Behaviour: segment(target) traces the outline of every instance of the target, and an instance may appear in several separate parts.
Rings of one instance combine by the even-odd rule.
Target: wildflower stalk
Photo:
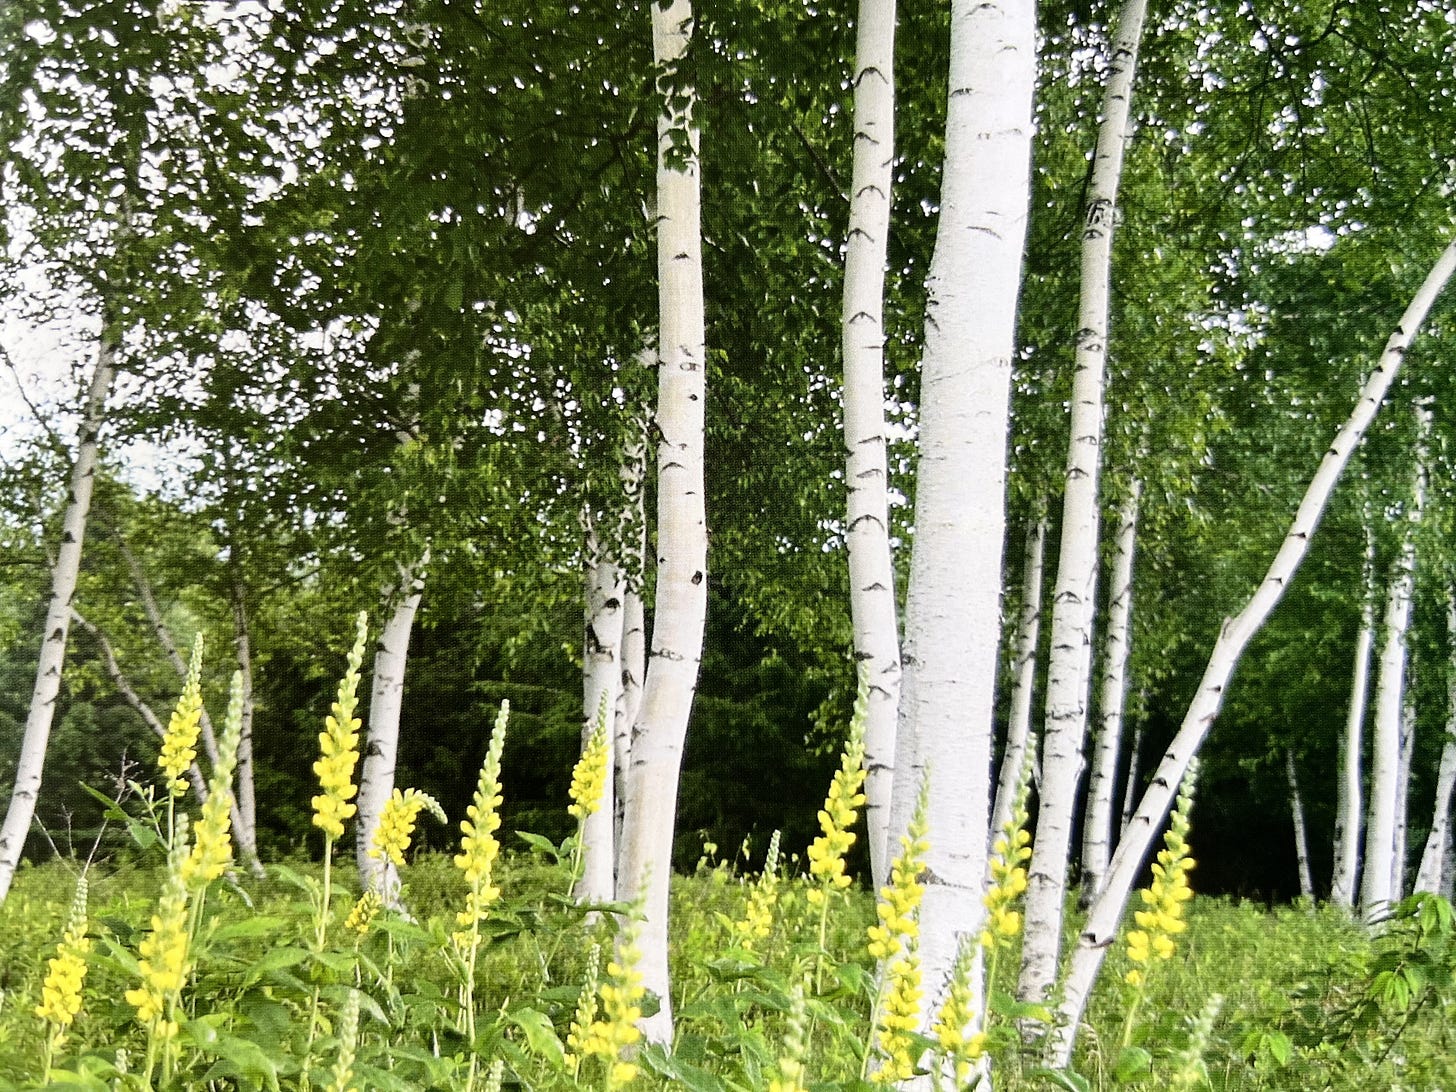
[[[810,879],[815,884],[807,893],[808,901],[819,909],[818,946],[815,958],[814,987],[816,994],[822,987],[822,976],[826,953],[827,933],[831,896],[848,888],[851,882],[845,866],[845,856],[857,837],[853,829],[866,798],[861,789],[865,780],[864,755],[864,736],[868,713],[868,682],[862,671],[848,738],[841,754],[841,763],[833,778],[823,807],[818,814],[821,833],[808,848]]]
[[[861,1076],[879,1084],[893,1084],[909,1078],[915,1069],[914,1035],[918,1026],[918,1004],[922,995],[920,962],[918,957],[919,909],[925,891],[918,878],[929,850],[928,828],[929,784],[928,775],[922,779],[915,807],[906,833],[900,837],[901,852],[892,863],[890,883],[881,889],[877,910],[877,923],[868,929],[868,952],[879,965],[879,986],[870,1021],[873,1033],[862,1061]],[[878,1057],[881,1064],[870,1073],[871,1057]]]
[[[218,742],[218,757],[209,780],[209,794],[198,819],[194,844],[182,867],[182,881],[194,895],[189,926],[189,939],[195,939],[204,904],[208,885],[222,876],[232,861],[231,831],[233,794],[232,785],[241,735],[243,714],[243,681],[241,672],[234,672],[231,682],[229,703],[221,737]]]
[[[598,989],[600,977],[600,946],[593,943],[588,956],[587,975],[580,992],[575,1013],[573,1017],[567,1039],[566,1061],[571,1077],[574,1081],[579,1077],[581,1064],[586,1054],[586,1047],[590,1039],[590,1031],[596,1018],[598,1007]]]
[[[420,812],[427,811],[441,823],[447,820],[441,805],[431,796],[413,787],[402,792],[396,787],[382,809],[367,854],[372,859],[387,859],[399,869],[405,866],[405,854],[410,846]]]
[[[807,1053],[807,1040],[804,983],[798,982],[791,988],[787,1024],[782,1053],[777,1062],[777,1074],[770,1080],[768,1092],[807,1092],[805,1081],[807,1070],[805,1060]]]
[[[169,721],[159,755],[158,763],[164,779],[168,810],[167,837],[169,847],[176,834],[176,816],[175,801],[186,794],[187,784],[185,774],[197,757],[196,749],[200,731],[202,707],[200,678],[203,646],[202,634],[198,634],[194,643],[181,695]]]
[[[1021,913],[1014,908],[1028,886],[1026,864],[1032,855],[1031,837],[1026,828],[1029,817],[1028,804],[1033,756],[1028,752],[1021,772],[1011,816],[993,843],[989,862],[990,886],[983,903],[988,914],[978,940],[987,960],[986,989],[988,997],[994,987],[1000,952],[1020,933],[1022,922]]]
[[[778,873],[781,833],[776,829],[771,836],[762,872],[750,888],[743,918],[733,923],[733,932],[742,948],[751,953],[757,941],[767,938],[772,930],[778,891]]]
[[[160,1059],[163,1085],[170,1083],[173,1058],[172,1045],[178,1034],[176,1011],[180,992],[190,971],[187,903],[188,891],[182,873],[189,851],[188,841],[189,827],[187,814],[176,815],[176,833],[169,854],[167,879],[151,921],[151,930],[139,946],[139,970],[141,985],[125,992],[125,998],[136,1010],[137,1018],[147,1032],[147,1056],[143,1087],[151,1088],[151,1078]]]
[[[87,972],[86,953],[91,949],[91,942],[87,936],[87,904],[88,882],[84,874],[78,880],[67,925],[55,955],[48,962],[46,975],[42,986],[41,1001],[33,1011],[46,1025],[46,1035],[43,1048],[43,1086],[49,1084],[55,1053],[61,1046],[82,1005],[84,980]]]
[[[357,694],[367,635],[367,614],[361,611],[356,620],[356,638],[347,658],[347,668],[319,741],[322,756],[312,765],[322,791],[310,800],[314,810],[313,824],[324,831],[323,880],[315,935],[316,949],[321,952],[325,944],[331,899],[331,868],[334,844],[343,834],[345,821],[355,815],[356,807],[351,801],[358,791],[352,777],[359,758],[359,729],[362,723],[354,714],[358,704]]]
[[[974,1024],[977,1015],[974,1009],[972,982],[979,946],[963,936],[950,976],[948,992],[932,1028],[932,1035],[936,1041],[936,1062],[932,1069],[932,1084],[940,1090],[947,1068],[952,1073],[952,1088],[959,1089],[967,1086],[973,1071],[985,1054],[987,1035],[984,1030],[968,1031]]]
[[[352,1092],[353,1067],[357,1051],[360,1008],[360,992],[350,989],[341,1015],[338,1052],[332,1071],[328,1092]]]
[[[641,1032],[637,1025],[642,1016],[641,1003],[645,993],[641,973],[637,968],[642,955],[638,942],[640,926],[635,916],[623,928],[619,936],[615,957],[608,962],[605,978],[598,989],[597,1014],[580,1040],[579,1053],[582,1058],[596,1056],[603,1059],[605,1066],[602,1088],[607,1092],[615,1092],[635,1079],[639,1068],[629,1055],[641,1038]]]
[[[568,812],[578,823],[575,846],[573,850],[567,889],[569,893],[574,891],[580,879],[584,860],[586,826],[588,818],[599,811],[604,801],[608,764],[611,760],[611,745],[608,728],[610,716],[607,693],[602,693],[593,730],[573,770]]]
[[[500,825],[499,807],[502,801],[500,780],[501,760],[509,717],[509,702],[503,701],[491,733],[486,757],[481,769],[476,790],[462,825],[461,852],[454,857],[454,864],[464,872],[469,888],[464,909],[456,914],[457,930],[452,937],[462,965],[460,1029],[473,1044],[476,1035],[475,978],[480,942],[480,926],[491,906],[499,897],[501,891],[493,882],[493,869],[500,847],[495,835]],[[478,1059],[472,1050],[468,1087],[473,1087]]]
[[[1146,994],[1148,975],[1154,958],[1167,961],[1176,951],[1175,937],[1186,930],[1185,905],[1193,896],[1187,877],[1195,865],[1187,842],[1198,764],[1193,759],[1184,775],[1164,840],[1165,846],[1152,866],[1153,883],[1139,893],[1144,908],[1135,912],[1134,919],[1138,927],[1128,933],[1128,960],[1135,965],[1125,974],[1125,981],[1134,988],[1124,1022],[1121,1045],[1125,1048],[1131,1045],[1138,1010]]]

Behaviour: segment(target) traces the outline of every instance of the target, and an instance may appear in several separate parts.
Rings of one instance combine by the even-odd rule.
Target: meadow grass
[[[800,852],[772,837],[766,861],[720,860],[709,847],[695,872],[672,882],[670,968],[677,1028],[671,1047],[642,1043],[636,1023],[657,1002],[640,987],[634,906],[576,902],[579,833],[558,845],[530,832],[500,832],[501,751],[510,711],[502,707],[456,854],[407,854],[416,819],[435,802],[409,788],[396,792],[375,836],[375,848],[401,870],[399,892],[363,892],[352,863],[332,859],[353,807],[358,720],[352,715],[366,628],[361,615],[348,670],[322,734],[314,823],[323,831],[324,860],[274,863],[263,880],[228,876],[227,783],[241,710],[236,679],[210,799],[195,823],[174,792],[185,738],[154,789],[133,785],[130,816],[114,809],[136,844],[110,861],[84,867],[68,859],[22,869],[0,913],[0,1088],[328,1090],[687,1089],[691,1092],[853,1092],[895,1085],[922,1072],[935,1092],[994,1082],[1000,1089],[1437,1089],[1456,1080],[1450,1015],[1456,992],[1456,928],[1449,902],[1425,895],[1404,901],[1373,931],[1335,912],[1194,898],[1188,842],[1194,771],[1190,770],[1132,926],[1113,948],[1082,1030],[1074,1069],[1050,1073],[1017,1024],[1050,1019],[1048,1008],[1013,1001],[1029,835],[1024,786],[1012,819],[994,841],[984,927],[964,938],[949,990],[921,981],[918,947],[922,857],[937,835],[925,820],[924,791],[886,887],[872,898],[843,869],[864,800],[859,727],[854,728],[820,814],[821,836]],[[580,767],[570,798],[580,824],[588,816],[595,755]],[[190,733],[196,700],[185,692],[174,722]],[[919,1036],[917,1006],[930,994],[932,1035]],[[975,984],[981,964],[992,978],[984,998]],[[1069,945],[1079,922],[1068,912]]]

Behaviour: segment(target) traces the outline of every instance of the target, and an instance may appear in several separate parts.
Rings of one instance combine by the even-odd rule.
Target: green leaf
[[[220,1076],[231,1076],[245,1082],[252,1088],[267,1088],[275,1092],[279,1090],[277,1065],[265,1050],[256,1043],[229,1035],[218,1030],[206,1016],[184,1023],[183,1032],[202,1055],[218,1059],[223,1063],[212,1068]]]
[[[553,860],[559,862],[562,858],[560,849],[549,839],[535,833],[517,830],[516,835],[531,846],[533,850],[538,851],[549,857]]]
[[[525,1036],[528,1049],[546,1062],[554,1069],[559,1069],[565,1064],[564,1048],[549,1017],[540,1011],[528,1008],[506,1012],[505,1020],[519,1028]]]
[[[245,918],[220,926],[210,936],[212,942],[226,941],[249,938],[276,933],[285,925],[285,919],[260,915]]]
[[[1042,1067],[1034,1070],[1028,1075],[1033,1078],[1043,1078],[1055,1085],[1070,1092],[1091,1092],[1092,1086],[1089,1079],[1071,1070],[1054,1070]]]
[[[1147,1049],[1136,1046],[1127,1046],[1119,1052],[1113,1068],[1113,1080],[1118,1083],[1129,1083],[1144,1079],[1151,1074],[1152,1055]]]
[[[277,972],[297,965],[308,959],[311,953],[304,949],[293,946],[287,946],[267,951],[249,967],[242,984],[244,988],[260,981],[266,976],[273,976]],[[290,975],[290,984],[294,981]]]
[[[723,1081],[714,1074],[690,1064],[682,1059],[666,1053],[660,1044],[653,1043],[644,1048],[638,1056],[647,1068],[677,1085],[688,1089],[692,1092],[726,1092]]]

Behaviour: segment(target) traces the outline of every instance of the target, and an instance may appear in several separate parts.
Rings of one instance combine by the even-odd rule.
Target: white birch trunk
[[[1382,644],[1377,670],[1372,731],[1369,801],[1360,896],[1361,915],[1368,921],[1399,897],[1399,879],[1402,870],[1400,836],[1401,806],[1402,727],[1407,659],[1407,637],[1411,614],[1416,565],[1415,531],[1423,507],[1426,475],[1424,447],[1430,412],[1419,408],[1421,433],[1410,507],[1400,552],[1387,591]]]
[[[945,994],[947,977],[962,937],[976,937],[983,919],[991,758],[1005,512],[1005,470],[1016,309],[1028,211],[1032,94],[1036,71],[1034,0],[953,0],[948,109],[939,221],[928,281],[914,540],[907,600],[903,682],[892,809],[892,834],[904,832],[922,777],[930,782],[929,841],[920,927],[924,989],[919,1026],[926,1032]],[[982,986],[979,967],[972,980],[973,1006],[979,1012]]]
[[[847,541],[854,654],[869,684],[865,728],[865,814],[872,876],[876,890],[889,879],[889,801],[893,786],[894,737],[899,700],[901,667],[893,564],[890,541],[883,379],[883,288],[890,218],[894,146],[894,98],[893,75],[896,0],[860,0],[854,83],[854,141],[842,316],[844,439],[847,452]]]
[[[1138,776],[1140,772],[1139,766],[1144,734],[1144,725],[1138,722],[1134,729],[1132,741],[1129,748],[1128,765],[1124,790],[1119,830],[1121,836],[1125,834],[1134,813],[1138,799]]]
[[[606,716],[609,745],[615,747],[617,714],[622,683],[621,654],[626,583],[622,569],[608,556],[594,528],[592,516],[586,513],[586,597],[584,617],[583,664],[583,720],[581,749],[584,754],[602,716]],[[607,762],[600,807],[582,823],[582,870],[574,895],[583,902],[605,902],[615,898],[615,760]]]
[[[62,678],[74,594],[77,583],[98,458],[98,439],[115,373],[113,331],[104,327],[84,407],[78,448],[70,477],[68,502],[63,517],[61,540],[51,574],[52,583],[33,691],[21,742],[14,788],[0,833],[0,903],[7,897],[31,827],[40,791],[47,746]]]
[[[1408,814],[1410,777],[1413,763],[1416,732],[1416,709],[1411,699],[1412,683],[1407,671],[1401,726],[1400,755],[1397,778],[1395,845],[1391,866],[1392,898],[1397,901],[1405,896],[1408,869]]]
[[[1423,851],[1413,891],[1441,894],[1446,882],[1446,860],[1451,839],[1450,828],[1452,793],[1456,785],[1456,650],[1447,668],[1447,688],[1448,704],[1445,735],[1440,759],[1431,826]],[[1456,649],[1456,588],[1449,588],[1447,595],[1447,626],[1453,649]]]
[[[1301,897],[1312,902],[1314,898],[1314,889],[1310,863],[1307,831],[1304,808],[1298,782],[1296,766],[1292,749],[1285,748],[1285,765],[1294,835],[1298,875]]]
[[[376,644],[370,688],[368,719],[356,805],[356,860],[362,886],[377,893],[387,905],[398,905],[400,881],[397,868],[389,860],[371,858],[368,853],[384,807],[394,789],[409,644],[413,626],[423,594],[430,553],[427,547],[415,564],[398,566],[398,583],[384,591],[385,619]]]
[[[240,859],[255,877],[263,878],[265,874],[257,849],[256,801],[252,737],[254,710],[253,687],[253,668],[250,632],[242,584],[235,580],[233,587],[234,639],[235,658],[241,678],[241,728],[236,756],[234,802],[234,836]]]
[[[1024,1000],[1045,1001],[1057,977],[1074,816],[1086,734],[1099,543],[1099,482],[1103,428],[1112,251],[1117,196],[1125,149],[1130,137],[1130,107],[1146,0],[1124,0],[1113,39],[1083,226],[1079,328],[1076,333],[1069,447],[1056,581],[1053,594],[1045,718],[1042,737],[1041,781],[1032,858],[1029,863],[1019,997]]]
[[[1160,831],[1184,772],[1211,729],[1237,661],[1283,595],[1308,550],[1309,542],[1343,469],[1376,414],[1422,321],[1456,268],[1456,241],[1443,251],[1392,333],[1348,420],[1333,439],[1300,504],[1291,527],[1259,587],[1243,609],[1223,623],[1197,691],[1115,853],[1105,887],[1090,910],[1072,957],[1047,1058],[1052,1067],[1064,1068],[1069,1064],[1077,1028],[1102,961],[1115,939],[1125,906],[1153,841]]]
[[[1366,538],[1361,620],[1355,648],[1350,701],[1340,747],[1332,877],[1331,904],[1347,910],[1353,909],[1359,875],[1362,826],[1362,766],[1363,730],[1375,629],[1374,611],[1375,589],[1374,555],[1375,545],[1368,502],[1364,514]]]
[[[1120,759],[1131,640],[1132,581],[1142,482],[1134,477],[1120,509],[1109,595],[1103,662],[1099,728],[1096,737],[1084,819],[1082,858],[1082,905],[1087,906],[1102,886],[1111,852],[1114,833],[1114,796]]]
[[[668,969],[668,891],[681,756],[700,664],[707,600],[707,543],[704,492],[705,331],[700,214],[699,134],[692,116],[695,96],[691,82],[679,70],[694,30],[691,0],[673,0],[668,5],[651,7],[654,56],[664,108],[658,122],[657,171],[657,230],[660,326],[659,330],[657,583],[651,659],[631,743],[630,789],[624,819],[620,896],[642,900],[641,946],[644,986],[660,997],[660,1010],[639,1024],[648,1042],[670,1042],[673,1028]]]
[[[1013,686],[1010,704],[1007,733],[988,833],[992,843],[1011,818],[1028,747],[1036,748],[1030,729],[1040,625],[1045,549],[1048,523],[1044,503],[1039,503],[1026,535],[1021,608],[1018,622]]]

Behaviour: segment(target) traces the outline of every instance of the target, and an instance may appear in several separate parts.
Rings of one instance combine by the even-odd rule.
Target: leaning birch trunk
[[[1099,726],[1096,738],[1084,820],[1082,855],[1082,906],[1089,905],[1102,886],[1111,852],[1114,833],[1114,792],[1120,757],[1131,643],[1131,619],[1133,566],[1142,482],[1134,477],[1120,509],[1107,616]]]
[[[99,627],[73,608],[71,612],[72,620],[88,632],[101,651],[105,670],[124,699],[143,720],[159,741],[166,738],[166,727],[156,713],[138,694],[123,671],[110,641]],[[207,784],[198,763],[194,760],[189,765],[186,771],[198,804],[205,803],[208,797]]]
[[[189,667],[187,658],[183,656],[165,619],[151,583],[141,562],[124,538],[117,534],[116,538],[118,549],[125,562],[132,577],[145,613],[156,637],[180,682],[186,680]],[[200,721],[200,737],[209,763],[217,763],[216,737],[209,713],[203,708]],[[238,815],[234,807],[233,819],[237,821]]]
[[[657,581],[651,658],[632,741],[628,800],[624,818],[620,898],[640,900],[643,917],[639,942],[644,986],[660,998],[660,1010],[639,1024],[648,1042],[669,1043],[673,1026],[668,969],[668,895],[677,794],[683,746],[701,659],[707,596],[707,545],[704,487],[705,332],[700,215],[699,135],[693,117],[696,94],[682,67],[694,27],[691,0],[673,0],[668,5],[651,7],[654,57],[663,112],[658,119],[657,170],[657,246],[660,320],[659,331]]]
[[[1130,103],[1147,0],[1124,0],[1114,35],[1083,224],[1079,321],[1075,345],[1070,435],[1056,580],[1053,593],[1046,702],[1035,840],[1028,870],[1024,935],[1018,995],[1022,1000],[1043,1001],[1048,997],[1057,977],[1073,825],[1086,733],[1099,546],[1099,490],[1113,239],[1117,211],[1116,204],[1125,148],[1130,138]]]
[[[384,602],[387,615],[376,644],[371,682],[366,743],[363,751],[357,799],[356,836],[356,858],[361,886],[378,894],[387,905],[398,905],[400,882],[397,869],[386,857],[372,858],[369,853],[383,809],[394,790],[409,643],[413,626],[422,599],[430,553],[428,546],[415,564],[398,566],[398,582],[385,590]]]
[[[87,521],[98,461],[98,439],[115,373],[114,336],[107,317],[85,402],[77,452],[70,476],[68,501],[63,517],[62,536],[51,575],[52,583],[33,691],[21,742],[14,788],[0,833],[0,904],[7,897],[33,821],[41,786],[47,746],[60,688],[71,618],[72,601],[78,580]]]
[[[1425,436],[1429,428],[1429,412],[1423,408],[1417,410],[1421,421],[1412,497],[1400,550],[1387,591],[1382,644],[1377,670],[1372,728],[1369,804],[1364,846],[1360,906],[1362,917],[1369,920],[1399,898],[1400,812],[1402,749],[1402,723],[1406,689],[1407,645],[1416,570],[1415,531],[1421,517],[1426,481]]]
[[[1447,688],[1448,704],[1445,736],[1440,759],[1431,825],[1421,858],[1413,891],[1441,894],[1445,881],[1445,861],[1451,836],[1450,827],[1452,796],[1456,783],[1456,651],[1447,667]],[[1447,591],[1447,625],[1452,647],[1456,650],[1456,586]]]
[[[1010,703],[1007,733],[988,832],[991,843],[1005,828],[1012,815],[1028,747],[1035,748],[1030,729],[1039,636],[1047,522],[1044,499],[1038,502],[1034,517],[1027,529],[1021,607],[1018,622],[1013,685]]]
[[[1240,612],[1223,623],[1197,691],[1115,853],[1104,889],[1091,908],[1074,950],[1048,1052],[1048,1063],[1061,1069],[1069,1065],[1077,1029],[1099,969],[1116,936],[1128,898],[1188,764],[1203,743],[1221,707],[1224,693],[1241,655],[1283,595],[1307,553],[1311,539],[1341,473],[1378,410],[1422,321],[1456,268],[1455,241],[1443,251],[1392,333],[1348,420],[1333,439],[1300,504],[1291,527],[1258,589]]]
[[[234,651],[241,683],[241,725],[236,757],[234,807],[236,815],[236,840],[242,861],[254,876],[261,879],[265,874],[257,848],[256,801],[252,738],[254,713],[253,678],[253,663],[250,632],[243,586],[240,580],[235,579],[232,594],[234,621]]]
[[[609,746],[615,747],[615,727],[621,684],[621,652],[626,584],[622,569],[612,560],[598,536],[590,511],[585,514],[586,598],[584,616],[583,660],[583,721],[580,749],[584,755],[600,723],[604,723]],[[615,898],[615,761],[606,763],[600,805],[582,823],[582,869],[574,894],[579,901],[606,902]]]
[[[1005,470],[1016,309],[1029,202],[1029,171],[1035,56],[1034,0],[954,0],[951,9],[949,93],[939,223],[928,277],[914,538],[906,613],[904,672],[892,808],[893,834],[904,833],[922,778],[929,784],[929,842],[919,931],[924,985],[918,1029],[927,1034],[946,993],[948,975],[962,939],[977,937],[984,915],[990,773],[1005,507]],[[972,975],[973,1010],[982,1011],[980,963]],[[908,1083],[927,1088],[928,1077]]]
[[[1310,864],[1309,847],[1303,802],[1298,783],[1297,772],[1292,749],[1285,748],[1285,766],[1294,836],[1299,883],[1302,898],[1312,902],[1315,894]]]
[[[1360,628],[1357,635],[1350,700],[1340,747],[1331,896],[1331,904],[1346,910],[1354,909],[1360,867],[1363,729],[1375,632],[1374,606],[1375,596],[1375,544],[1368,502],[1364,514],[1366,542]]]
[[[1139,766],[1144,734],[1144,725],[1140,722],[1135,726],[1128,756],[1128,761],[1119,828],[1119,837],[1125,834],[1134,813],[1138,799],[1138,779],[1140,771]],[[1145,692],[1140,704],[1145,706]]]
[[[847,542],[854,655],[869,686],[864,735],[865,814],[872,879],[876,890],[888,880],[890,803],[901,670],[893,563],[890,542],[883,378],[883,290],[890,218],[894,147],[894,98],[893,75],[896,0],[860,0],[855,63],[853,154],[841,327],[844,365],[844,439],[846,450]]]

